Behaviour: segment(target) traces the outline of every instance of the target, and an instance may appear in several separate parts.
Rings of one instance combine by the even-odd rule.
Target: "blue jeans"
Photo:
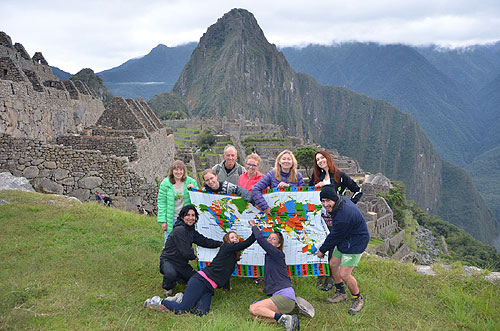
[[[209,288],[210,285],[204,280],[200,279],[202,276],[195,275],[189,279],[181,304],[174,301],[163,300],[162,304],[171,311],[175,312],[176,314],[180,314],[188,312],[202,316],[209,312],[212,297],[214,293],[213,288]]]
[[[164,246],[166,244],[168,236],[169,236],[169,233],[166,231],[163,232],[165,233]]]

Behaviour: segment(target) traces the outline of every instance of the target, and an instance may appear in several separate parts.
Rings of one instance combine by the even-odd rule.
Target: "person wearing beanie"
[[[352,304],[349,310],[349,314],[356,314],[360,312],[364,305],[364,298],[362,297],[356,280],[352,274],[353,269],[358,265],[359,261],[369,242],[369,232],[364,218],[357,206],[349,199],[343,196],[339,196],[333,185],[326,185],[322,187],[320,194],[320,200],[326,212],[327,216],[331,217],[332,227],[331,231],[316,254],[319,258],[323,258],[330,249],[334,249],[333,254],[329,262],[331,272],[334,276],[336,291],[334,296],[326,299],[327,302],[332,303],[342,302],[347,300],[347,294],[345,290],[344,281],[347,285],[352,295]]]

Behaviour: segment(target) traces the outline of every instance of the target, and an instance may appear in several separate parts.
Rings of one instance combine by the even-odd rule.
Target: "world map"
[[[320,192],[303,188],[272,189],[264,192],[264,196],[271,209],[271,216],[266,215],[251,204],[236,196],[213,194],[195,190],[190,192],[191,201],[199,209],[200,217],[196,225],[198,232],[209,238],[221,240],[225,233],[234,230],[242,241],[251,235],[251,229],[247,220],[255,220],[256,225],[260,226],[266,238],[272,231],[280,231],[284,235],[285,241],[284,250],[287,264],[296,267],[291,268],[291,273],[302,275],[310,265],[320,269],[328,268],[326,259],[320,259],[314,254],[322,244],[328,233],[327,227],[321,217],[321,205],[319,199]],[[244,251],[239,264],[243,266],[263,266],[265,251],[256,243],[255,243]],[[198,258],[201,263],[209,263],[217,253],[218,249],[206,249],[198,246]]]

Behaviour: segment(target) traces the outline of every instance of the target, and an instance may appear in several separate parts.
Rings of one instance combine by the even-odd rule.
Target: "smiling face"
[[[224,153],[225,167],[229,169],[232,169],[235,165],[235,163],[237,159],[237,152],[234,148],[230,147],[232,148],[227,148],[225,152]]]
[[[322,198],[321,201],[321,202],[323,206],[326,210],[326,211],[330,213],[333,209],[335,205],[335,202],[332,200],[326,198]]]
[[[279,161],[279,164],[281,168],[281,170],[285,172],[289,172],[293,165],[293,160],[290,154],[289,153],[284,153]]]
[[[183,176],[184,176],[184,169],[177,167],[178,168],[174,168],[173,171],[174,179],[177,181],[181,181]]]
[[[193,226],[196,221],[196,215],[193,209],[190,209],[186,215],[185,217],[184,215],[183,221],[189,226]]]
[[[249,177],[256,175],[256,174],[259,169],[259,162],[256,160],[250,157],[246,163],[246,167],[248,174]]]
[[[215,175],[212,173],[206,173],[203,178],[205,182],[205,184],[215,191],[219,189],[220,184],[219,184],[217,175]]]
[[[239,241],[237,234],[233,232],[229,233],[229,239],[230,243],[238,243]]]
[[[316,162],[319,168],[324,170],[327,171],[328,169],[327,159],[322,154],[318,153],[317,155],[316,153]]]
[[[267,241],[270,243],[274,246],[278,248],[279,248],[281,244],[279,238],[278,234],[274,233],[270,233],[267,239]]]

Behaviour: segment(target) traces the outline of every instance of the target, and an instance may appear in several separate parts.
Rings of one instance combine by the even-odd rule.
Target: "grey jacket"
[[[238,185],[239,176],[245,172],[246,170],[244,167],[236,162],[235,165],[228,175],[226,172],[224,166],[226,161],[224,160],[222,163],[215,165],[212,169],[216,172],[218,176],[218,180],[222,182],[226,181],[235,185]]]

